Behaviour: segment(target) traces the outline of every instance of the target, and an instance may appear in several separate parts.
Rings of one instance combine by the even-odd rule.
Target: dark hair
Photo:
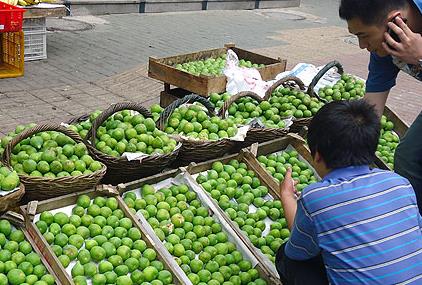
[[[339,11],[339,15],[341,19],[346,20],[351,20],[357,18],[361,20],[363,24],[370,25],[376,25],[383,24],[387,17],[388,13],[395,9],[403,8],[408,4],[408,0],[341,0]]]
[[[309,126],[307,141],[313,157],[318,150],[326,165],[330,169],[352,166],[367,165],[373,164],[380,133],[380,120],[374,110],[374,106],[369,105],[366,101],[362,100],[340,101],[336,101],[329,103],[324,106],[316,113]]]

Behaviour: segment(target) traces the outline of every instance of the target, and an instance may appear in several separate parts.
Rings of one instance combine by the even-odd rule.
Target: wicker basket
[[[324,99],[320,98],[320,97],[314,90],[314,88],[322,77],[333,67],[337,67],[339,73],[343,75],[343,68],[339,62],[337,61],[332,61],[323,67],[317,74],[310,83],[306,92],[309,96],[317,98],[318,100],[322,102],[327,103],[328,102]],[[306,118],[298,119],[294,120],[291,129],[292,132],[299,132],[305,128],[306,130],[310,123],[312,119],[312,117],[310,118]]]
[[[167,167],[177,158],[180,147],[178,146],[173,152],[166,154],[155,154],[145,157],[142,161],[134,160],[130,161],[123,157],[114,157],[106,154],[100,151],[95,148],[95,142],[97,130],[108,118],[117,112],[124,110],[132,110],[138,112],[147,118],[152,118],[152,113],[140,104],[129,102],[115,103],[102,112],[94,121],[91,128],[88,132],[87,137],[91,140],[87,142],[89,151],[93,158],[104,163],[107,167],[107,172],[102,181],[103,183],[116,185],[120,183],[125,183],[155,174],[161,171]]]
[[[230,99],[225,102],[223,106],[220,110],[219,115],[221,118],[225,118],[228,110],[231,105],[232,104],[239,99],[245,97],[250,97],[260,102],[264,101],[269,99],[276,88],[282,85],[285,85],[292,81],[294,82],[302,89],[305,87],[301,80],[295,77],[288,76],[279,80],[270,87],[263,98],[253,92],[248,91],[239,93],[230,97]],[[271,140],[283,137],[289,132],[300,132],[301,127],[297,126],[297,128],[293,123],[292,128],[294,129],[280,128],[250,128],[245,139],[245,141],[242,147],[248,146],[255,142],[262,143]]]
[[[319,96],[314,90],[314,88],[322,77],[331,69],[334,67],[338,68],[337,69],[337,71],[341,76],[344,72],[344,70],[342,66],[339,62],[334,60],[325,65],[317,74],[313,79],[311,83],[309,84],[307,92],[308,95],[315,97],[322,102],[326,103],[327,101],[324,99],[319,97]]]
[[[227,139],[223,139],[216,141],[208,141],[191,139],[178,136],[173,137],[182,144],[176,164],[174,166],[186,165],[192,162],[201,162],[219,157],[231,151],[231,150],[237,142]],[[214,116],[214,106],[205,98],[198,95],[192,94],[175,101],[165,108],[157,122],[157,127],[162,130],[164,130],[168,119],[170,117],[174,110],[184,104],[198,102],[205,106],[208,111],[208,116]]]
[[[272,94],[278,87],[282,85],[286,87],[293,88],[297,88],[302,91],[305,90],[305,86],[303,82],[298,78],[293,76],[287,76],[274,83],[267,91],[265,96],[265,100],[269,100]],[[307,127],[311,121],[313,119],[311,118],[299,118],[301,119],[294,118],[293,123],[290,127],[289,131],[293,133],[299,133],[303,132],[303,129]],[[314,95],[309,95],[312,96]]]
[[[19,185],[19,189],[13,192],[3,196],[0,196],[0,213],[2,213],[14,208],[20,205],[20,202],[23,197],[25,193],[25,187],[22,183]]]
[[[24,201],[37,200],[43,200],[60,196],[93,188],[97,185],[106,172],[106,166],[103,165],[102,169],[93,173],[76,176],[70,176],[53,178],[41,177],[36,177],[19,174],[21,182],[25,187],[25,192]],[[23,140],[32,136],[40,132],[49,131],[55,131],[60,132],[71,138],[77,143],[85,143],[79,135],[71,130],[59,125],[47,124],[42,124],[26,130],[19,134],[10,141],[5,148],[2,159],[5,166],[12,168],[10,162],[12,151],[17,144]]]

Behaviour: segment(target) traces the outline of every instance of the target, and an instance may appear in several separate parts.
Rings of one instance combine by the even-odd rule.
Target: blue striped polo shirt
[[[419,213],[413,188],[406,179],[392,172],[376,169],[371,169],[367,166],[359,166],[336,169],[328,174],[322,181],[311,185],[304,189],[299,200],[296,216],[290,239],[286,245],[285,250],[287,257],[296,260],[305,260],[316,256],[321,253],[326,267],[329,280],[331,284],[422,284],[422,219]]]

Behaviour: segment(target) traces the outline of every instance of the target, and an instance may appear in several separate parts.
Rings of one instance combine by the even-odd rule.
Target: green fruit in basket
[[[199,138],[205,140],[216,140],[229,137],[226,131],[230,128],[230,133],[232,137],[237,133],[237,129],[232,119],[222,120],[217,117],[209,118],[199,105],[192,105],[187,108],[183,106],[176,109],[170,117],[168,122],[173,126],[171,131],[168,127],[166,131],[172,134],[179,134],[194,138]]]
[[[25,173],[30,173],[36,170],[37,166],[37,162],[31,159],[29,159],[23,162],[23,169]]]
[[[85,276],[77,276],[73,278],[73,283],[74,281],[75,285],[85,285],[89,284],[87,282],[87,280]]]
[[[15,171],[20,174],[24,174],[32,176],[43,176],[48,178],[52,178],[68,176],[73,172],[75,168],[72,161],[77,161],[79,157],[84,157],[83,162],[89,161],[90,163],[94,160],[87,154],[86,146],[82,143],[77,144],[70,138],[63,134],[55,132],[42,132],[28,139],[20,142],[13,151],[11,159],[11,163]],[[82,174],[78,172],[74,174]]]
[[[117,157],[121,156],[125,152],[142,152],[148,154],[157,154],[169,153],[173,151],[176,145],[176,141],[165,136],[165,134],[157,129],[155,125],[155,121],[151,118],[145,118],[141,115],[131,115],[130,112],[122,111],[107,119],[103,126],[98,129],[104,128],[104,133],[97,132],[97,140],[96,145],[99,150],[109,155]],[[93,169],[99,169],[98,165]]]
[[[6,191],[10,191],[14,189],[18,186],[20,182],[19,177],[16,172],[10,172],[6,177],[5,176],[1,182],[1,190]]]
[[[12,269],[12,270],[8,272],[7,277],[8,280],[11,285],[18,285],[24,283],[26,278],[25,274],[22,270],[18,269]]]
[[[355,78],[353,75],[343,74],[340,80],[333,85],[332,87],[328,86],[320,89],[318,93],[320,97],[325,99],[329,102],[335,100],[347,100],[358,99],[363,97],[365,92],[365,85],[364,81]]]

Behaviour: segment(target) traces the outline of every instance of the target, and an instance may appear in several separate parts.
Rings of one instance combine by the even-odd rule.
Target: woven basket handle
[[[184,104],[188,103],[192,103],[199,102],[207,109],[209,117],[214,116],[215,108],[211,102],[208,99],[198,95],[194,94],[190,94],[173,102],[163,110],[163,111],[160,115],[159,119],[156,124],[157,124],[157,128],[158,128],[163,131],[167,122],[168,119],[174,111],[177,108]]]
[[[75,124],[86,121],[90,118],[90,114],[84,114],[78,117],[75,117],[65,122],[66,124],[70,125]]]
[[[138,103],[132,102],[123,102],[121,103],[117,103],[110,106],[99,115],[94,121],[85,138],[90,138],[92,145],[96,146],[95,145],[96,134],[97,130],[109,117],[118,112],[124,110],[131,110],[139,112],[142,115],[147,118],[153,117],[149,110],[145,108],[145,107]]]
[[[325,65],[317,74],[313,79],[309,85],[307,91],[308,95],[318,98],[318,100],[326,102],[321,98],[320,98],[318,94],[314,91],[314,88],[322,77],[332,68],[335,67],[338,69],[338,73],[342,75],[344,72],[344,70],[342,66],[339,61],[334,60]]]
[[[225,119],[228,110],[233,103],[239,99],[245,97],[250,97],[258,101],[258,102],[262,102],[263,100],[259,95],[254,92],[250,91],[242,91],[232,96],[226,101],[225,101],[223,105],[219,111],[219,114],[218,114],[220,118]]]
[[[79,134],[65,127],[59,125],[51,124],[41,124],[43,125],[38,125],[34,127],[23,131],[13,138],[6,146],[3,153],[2,160],[4,165],[10,168],[11,166],[10,161],[12,152],[15,146],[23,140],[32,136],[38,133],[48,131],[55,131],[60,132],[64,134],[72,139],[78,143],[84,143],[83,139],[79,135]]]
[[[301,90],[305,90],[305,85],[302,80],[297,77],[293,76],[287,76],[283,78],[282,78],[274,83],[266,92],[264,98],[264,100],[268,100],[271,96],[274,91],[280,86],[288,82],[293,82],[297,84],[300,89]]]

